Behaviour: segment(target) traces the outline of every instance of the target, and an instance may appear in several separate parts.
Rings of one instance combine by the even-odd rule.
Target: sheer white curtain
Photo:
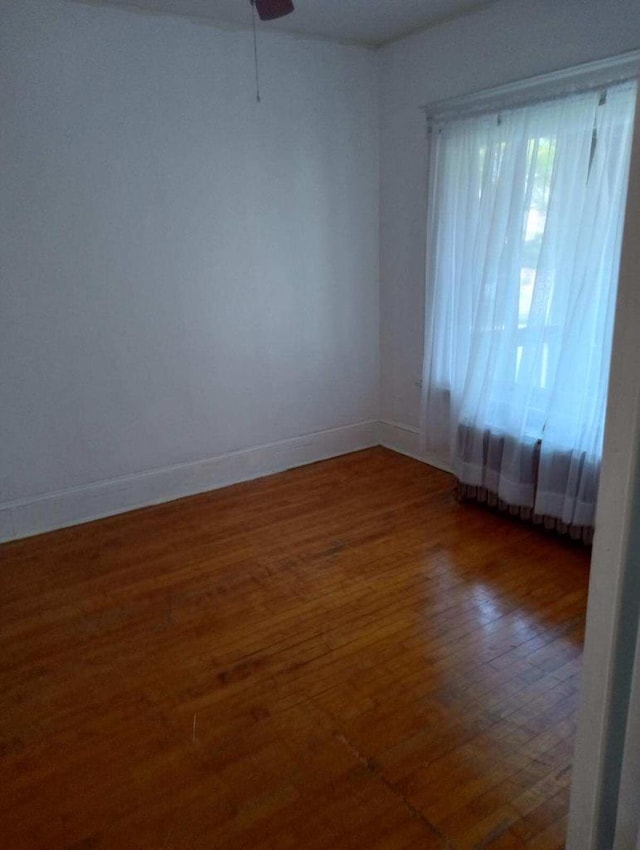
[[[485,488],[509,504],[530,507],[535,513],[555,517],[572,526],[593,524],[601,452],[614,310],[635,99],[635,84],[611,86],[605,94],[591,92],[495,114],[450,121],[433,130],[425,353],[423,431],[427,450],[448,461],[462,483]]]

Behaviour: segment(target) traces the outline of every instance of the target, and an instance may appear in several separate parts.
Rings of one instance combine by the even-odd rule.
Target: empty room
[[[637,850],[640,846],[640,200],[640,4],[629,0],[0,0],[0,847],[10,850],[484,850]]]

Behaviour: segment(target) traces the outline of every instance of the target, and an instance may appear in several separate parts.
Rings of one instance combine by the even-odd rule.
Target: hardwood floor
[[[379,447],[231,488],[0,546],[2,668],[0,678],[1,847],[8,848],[150,850],[325,848],[464,850],[472,848],[551,850],[563,847],[588,575],[588,552],[476,507],[456,505],[449,476]]]

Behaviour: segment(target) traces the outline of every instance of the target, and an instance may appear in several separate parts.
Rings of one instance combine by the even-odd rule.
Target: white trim
[[[0,542],[21,538],[65,527],[215,489],[369,447],[379,444],[377,420],[363,422],[325,430],[189,463],[175,465],[10,502],[0,503]]]
[[[634,668],[627,720],[627,725],[624,746],[624,754],[622,766],[614,846],[622,847],[638,848],[640,840],[640,808],[637,804],[638,792],[640,785],[640,630],[636,637],[634,660]]]
[[[414,426],[390,420],[380,420],[379,429],[380,445],[420,461],[448,473],[452,474],[452,468],[445,462],[428,453],[423,452],[421,448],[420,429]]]
[[[521,106],[532,102],[560,97],[581,91],[592,90],[637,78],[640,70],[640,50],[635,50],[618,56],[579,65],[509,83],[498,87],[477,91],[460,96],[426,104],[422,108],[431,124],[448,120]]]
[[[582,697],[575,752],[566,850],[629,850],[629,845],[614,841],[615,824],[627,816],[619,807],[629,804],[628,798],[618,798],[622,764],[640,758],[640,753],[624,750],[631,744],[633,736],[625,743],[625,730],[632,685],[633,659],[640,601],[640,339],[638,332],[640,304],[640,110],[636,110],[635,136],[631,156],[630,174],[617,301],[602,465],[590,579],[582,681]]]

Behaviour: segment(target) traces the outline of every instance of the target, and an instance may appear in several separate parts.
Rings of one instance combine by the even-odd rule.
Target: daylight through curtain
[[[433,130],[431,223],[428,248],[429,265],[424,375],[423,435],[427,450],[450,463],[462,484],[481,488],[509,505],[521,506],[569,525],[593,525],[601,454],[615,302],[636,88],[626,83],[602,92],[591,92],[496,114],[450,121]]]

